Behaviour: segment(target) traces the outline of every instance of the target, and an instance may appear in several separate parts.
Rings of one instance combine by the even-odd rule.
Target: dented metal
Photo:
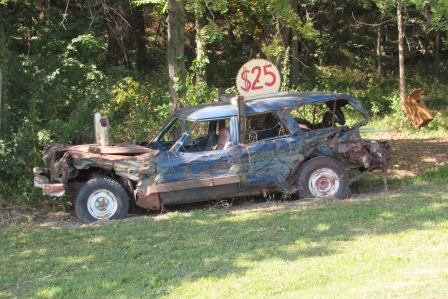
[[[45,169],[37,167],[33,169],[34,175],[34,186],[42,189],[43,190],[43,194],[47,196],[57,197],[61,197],[65,195],[65,187],[63,183],[49,183],[49,179],[48,178],[45,174],[46,170]]]
[[[264,193],[275,191],[290,193],[297,189],[295,185],[297,173],[303,163],[312,157],[329,156],[341,161],[346,167],[359,169],[361,176],[375,169],[386,171],[392,153],[386,142],[361,139],[358,128],[368,123],[368,115],[357,98],[346,94],[312,92],[308,93],[283,93],[246,99],[245,111],[246,117],[238,117],[238,107],[228,103],[217,102],[184,108],[177,112],[167,126],[149,143],[105,145],[93,144],[71,146],[59,144],[49,146],[44,153],[45,168],[35,168],[35,186],[43,189],[45,195],[62,196],[69,187],[76,189],[79,185],[98,175],[110,176],[121,183],[138,206],[149,209],[160,209],[161,205]],[[349,106],[358,111],[362,119],[351,126],[336,126],[333,115],[331,127],[317,128],[306,131],[295,121],[291,111],[305,105],[322,105],[335,113]],[[221,150],[216,149],[219,131],[222,126],[227,126],[230,133],[229,146]],[[192,125],[188,127],[176,126],[181,120]],[[264,121],[250,121],[251,117],[261,116]],[[178,138],[169,139],[178,132]],[[245,124],[241,126],[242,118]]]

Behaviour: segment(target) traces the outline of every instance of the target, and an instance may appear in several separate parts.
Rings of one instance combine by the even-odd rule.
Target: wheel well
[[[97,167],[90,167],[92,168],[78,170],[78,175],[73,179],[68,182],[68,184],[70,187],[70,193],[77,194],[83,185],[88,181],[96,177],[102,176],[109,177],[115,180],[121,184],[128,194],[129,198],[135,203],[135,196],[134,191],[136,187],[136,182],[129,180],[117,175],[113,170],[108,170]]]
[[[305,160],[300,161],[291,173],[288,180],[290,186],[295,186],[296,184],[296,180],[300,169],[305,163],[314,158],[325,156],[327,155],[325,155],[320,152],[316,150],[312,152],[312,154],[304,159]],[[334,158],[333,157],[326,156],[328,157],[330,158]]]
[[[299,198],[308,198],[325,197],[330,196],[339,199],[345,198],[347,194],[350,183],[345,164],[341,161],[332,157],[324,156],[323,156],[308,160],[299,170],[297,177],[298,190]]]
[[[82,183],[86,182],[91,179],[98,176],[105,176],[113,178],[115,178],[114,172],[110,170],[106,170],[101,168],[95,167],[90,167],[92,168],[78,170],[78,176],[72,180],[77,181]]]

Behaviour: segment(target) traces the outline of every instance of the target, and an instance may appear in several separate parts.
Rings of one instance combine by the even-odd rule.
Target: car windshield
[[[173,118],[161,132],[160,134],[153,139],[152,143],[157,145],[159,149],[172,151],[193,152],[222,149],[229,143],[231,138],[230,131],[230,118],[207,119],[201,120],[192,120],[180,118]]]

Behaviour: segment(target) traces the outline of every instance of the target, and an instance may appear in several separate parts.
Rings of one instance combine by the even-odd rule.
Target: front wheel
[[[299,198],[323,198],[330,197],[338,199],[342,199],[346,197],[349,186],[349,177],[343,164],[335,159],[328,157],[316,157],[306,162],[300,169],[296,182],[299,188]]]
[[[75,212],[79,219],[84,223],[90,223],[98,220],[111,219],[123,219],[128,212],[129,204],[128,196],[123,186],[116,181],[108,177],[97,177],[86,182],[77,195],[75,201]]]

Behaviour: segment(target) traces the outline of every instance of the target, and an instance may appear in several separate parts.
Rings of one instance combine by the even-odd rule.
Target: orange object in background
[[[411,120],[413,124],[416,128],[420,128],[425,126],[433,119],[433,115],[425,104],[423,100],[421,100],[420,95],[423,91],[422,89],[416,89],[408,96],[407,101],[403,103],[404,109],[406,113]]]

